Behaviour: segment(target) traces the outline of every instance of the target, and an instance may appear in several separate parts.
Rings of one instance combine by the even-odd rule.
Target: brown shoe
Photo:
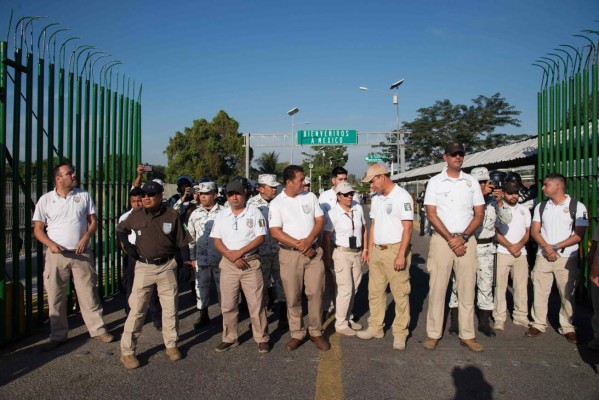
[[[290,351],[294,351],[295,350],[302,344],[303,340],[301,339],[299,339],[293,338],[289,340],[286,345],[286,349]]]
[[[175,348],[167,348],[166,350],[166,354],[171,361],[177,361],[181,359],[182,358],[182,354],[181,353],[177,347],[173,347]]]
[[[92,338],[95,340],[100,341],[104,343],[109,343],[115,341],[115,337],[109,333],[107,332],[106,332]]]
[[[67,339],[62,339],[64,340],[57,340],[59,341],[51,340],[49,342],[42,346],[41,351],[44,352],[48,352],[54,350],[59,347],[67,343]]]
[[[126,369],[135,369],[139,367],[140,363],[136,356],[133,354],[131,355],[121,355],[120,360],[122,362]]]
[[[480,352],[484,351],[484,350],[483,346],[478,343],[477,343],[475,339],[460,339],[460,343],[462,346],[466,346],[470,350],[474,352]]]
[[[429,337],[428,336],[423,345],[424,349],[434,351],[439,341],[439,339],[434,339]]]
[[[318,349],[322,351],[326,351],[330,349],[330,344],[324,340],[325,339],[321,336],[310,336],[311,341],[315,344]]]
[[[539,336],[542,332],[538,329],[534,327],[530,327],[525,333],[525,336],[528,337],[535,337]]]
[[[568,332],[563,335],[569,343],[576,344],[577,344],[577,340],[575,332]]]
[[[259,353],[267,353],[271,350],[269,342],[262,342],[258,344],[258,349]]]
[[[238,346],[239,344],[239,342],[238,341],[232,342],[223,342],[225,341],[222,342],[214,349],[218,352],[223,352],[231,349]]]

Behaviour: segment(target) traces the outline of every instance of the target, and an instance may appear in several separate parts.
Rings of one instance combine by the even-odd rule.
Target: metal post
[[[250,164],[249,160],[250,156],[250,133],[245,134],[245,175],[248,180],[250,177]]]
[[[7,128],[7,70],[5,62],[0,62],[0,147],[5,149],[7,144],[6,138]],[[6,326],[7,320],[6,311],[7,307],[6,300],[6,245],[0,246],[0,260],[4,260],[0,264],[0,343],[4,343],[6,336]],[[0,198],[6,199],[6,162],[0,162]],[[5,40],[0,43],[0,61],[5,60],[7,56],[7,48],[8,44]],[[0,209],[0,221],[6,221],[6,207],[2,206]],[[0,243],[6,243],[6,229],[0,229]]]

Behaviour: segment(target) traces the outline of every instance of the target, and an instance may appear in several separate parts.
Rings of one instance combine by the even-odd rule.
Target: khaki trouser
[[[509,276],[512,276],[514,307],[513,320],[525,325],[529,324],[528,315],[528,294],[527,290],[528,282],[528,264],[526,254],[516,258],[510,254],[497,253],[497,260],[496,289],[494,300],[495,307],[493,314],[495,322],[505,322],[507,311],[506,293],[507,289]]]
[[[263,304],[263,296],[264,284],[259,260],[257,259],[248,262],[250,268],[246,270],[242,270],[225,258],[223,257],[218,265],[221,271],[220,278],[221,304],[222,309],[223,327],[222,342],[232,343],[238,341],[238,322],[240,289],[242,290],[246,299],[251,321],[254,340],[258,343],[269,341],[266,310]]]
[[[48,250],[45,257],[44,282],[48,298],[50,324],[51,328],[50,338],[54,341],[61,341],[66,339],[68,335],[67,306],[67,290],[70,276],[72,276],[82,316],[91,337],[97,336],[106,332],[103,320],[103,309],[97,293],[97,274],[95,270],[93,257],[91,252],[86,252],[80,255],[70,252],[55,254]]]
[[[369,268],[368,298],[369,302],[370,316],[368,320],[368,330],[375,334],[383,331],[385,314],[387,302],[386,288],[389,284],[395,303],[395,317],[392,325],[392,329],[394,337],[407,337],[409,333],[408,328],[410,321],[410,313],[409,296],[411,289],[409,272],[411,259],[411,250],[406,256],[405,269],[397,272],[394,268],[394,261],[397,255],[401,243],[396,244],[388,245],[384,250],[380,247],[376,245],[372,248],[370,257]]]
[[[178,290],[176,272],[177,264],[174,258],[162,265],[147,264],[137,260],[135,266],[135,275],[132,292],[129,298],[129,305],[131,310],[124,325],[124,330],[121,340],[121,354],[126,355],[135,354],[138,338],[142,330],[152,291],[152,285],[156,286],[162,309],[162,332],[164,343],[167,349],[177,347],[178,333]]]
[[[561,305],[559,313],[559,320],[560,326],[559,331],[561,335],[571,332],[575,332],[575,328],[572,324],[573,311],[574,307],[574,292],[579,282],[580,274],[577,263],[577,257],[560,257],[556,262],[550,262],[541,255],[537,255],[534,268],[531,275],[534,288],[534,296],[532,312],[533,322],[531,326],[545,333],[547,325],[548,299],[550,294],[554,279],[561,299]]]
[[[301,300],[305,286],[305,293],[308,300],[308,331],[311,336],[322,336],[322,302],[324,291],[324,265],[322,261],[323,250],[318,246],[316,255],[311,259],[299,252],[280,248],[279,256],[281,271],[281,277],[287,301],[287,309],[290,334],[292,338],[303,339],[306,334],[303,318]]]
[[[434,233],[431,237],[426,270],[430,273],[429,284],[429,295],[427,318],[427,336],[434,339],[440,339],[442,335],[445,310],[445,301],[448,283],[453,269],[456,279],[458,298],[458,310],[459,338],[464,339],[475,339],[474,320],[474,306],[476,279],[476,273],[478,268],[476,240],[474,236],[470,237],[466,245],[467,251],[464,256],[458,258],[441,235]]]
[[[337,289],[335,317],[336,317],[335,328],[348,327],[348,321],[351,317],[354,299],[362,278],[362,274],[361,251],[353,252],[348,252],[335,249],[332,256],[334,263],[334,270]]]

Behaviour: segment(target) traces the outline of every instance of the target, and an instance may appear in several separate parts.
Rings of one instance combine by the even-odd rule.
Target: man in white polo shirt
[[[266,232],[266,222],[261,213],[255,206],[245,205],[246,195],[246,189],[240,180],[234,180],[226,185],[226,195],[230,206],[219,213],[216,218],[210,234],[216,248],[222,256],[219,266],[221,270],[220,283],[223,324],[222,342],[215,348],[217,352],[226,351],[238,345],[238,322],[240,289],[242,290],[246,299],[251,321],[254,340],[258,343],[258,349],[260,353],[267,353],[270,349],[266,311],[263,301],[264,284],[258,252],[259,246],[263,243]]]
[[[542,190],[548,200],[539,204],[535,207],[531,228],[531,234],[539,247],[534,268],[531,274],[534,288],[534,297],[532,311],[533,322],[524,335],[528,337],[537,337],[546,330],[547,324],[548,300],[554,279],[561,298],[561,305],[559,313],[559,331],[569,343],[577,344],[575,329],[572,323],[574,308],[574,292],[580,280],[580,272],[578,266],[578,244],[584,236],[588,223],[587,209],[581,202],[577,202],[575,215],[570,215],[573,211],[571,202],[576,201],[570,198],[565,192],[566,179],[562,174],[550,173],[544,178]]]
[[[60,164],[53,169],[55,189],[43,195],[37,203],[33,217],[35,238],[48,248],[45,256],[44,283],[48,297],[49,313],[51,331],[50,341],[43,349],[51,350],[67,342],[68,332],[67,309],[67,289],[71,275],[73,279],[82,316],[91,337],[106,343],[114,341],[113,335],[107,333],[103,319],[103,310],[97,291],[97,275],[94,265],[94,258],[89,248],[90,239],[97,229],[97,221],[95,205],[88,192],[75,187],[77,182],[74,168],[67,164]]]
[[[322,210],[314,193],[303,191],[304,171],[299,165],[288,165],[283,172],[283,177],[285,184],[285,188],[270,204],[269,222],[271,236],[280,243],[279,259],[281,270],[281,277],[287,301],[288,318],[291,340],[286,344],[286,348],[291,351],[295,350],[301,345],[306,334],[303,319],[301,299],[305,286],[305,293],[308,300],[308,329],[311,339],[319,350],[326,351],[331,347],[322,337],[322,317],[321,312],[324,287],[324,265],[322,259],[323,251],[317,243],[317,239],[324,226],[324,216]]]
[[[515,181],[508,181],[503,185],[504,199],[503,208],[511,211],[511,221],[507,224],[498,219],[496,223],[498,244],[497,251],[497,266],[493,316],[495,321],[494,328],[498,330],[503,330],[506,319],[507,310],[506,295],[509,275],[512,277],[514,306],[513,319],[514,324],[528,327],[530,322],[528,318],[528,272],[527,253],[525,245],[529,241],[530,233],[531,217],[528,208],[519,203],[519,193],[522,187]]]
[[[370,314],[368,321],[368,328],[356,334],[361,339],[383,338],[384,319],[386,307],[386,289],[389,284],[395,303],[395,317],[392,327],[394,339],[393,348],[397,350],[405,350],[407,336],[410,317],[409,294],[411,289],[410,284],[410,273],[411,251],[410,246],[414,214],[413,200],[409,193],[391,181],[387,168],[382,165],[374,164],[369,167],[362,182],[372,184],[378,195],[372,204],[370,215],[371,219],[369,248],[371,252],[369,259],[369,281],[368,294]]]
[[[336,317],[335,328],[336,332],[348,336],[355,336],[358,324],[352,320],[352,310],[355,296],[362,278],[362,264],[367,262],[368,256],[368,238],[362,206],[352,199],[356,192],[349,182],[343,182],[336,187],[338,203],[329,211],[326,221],[324,236],[325,267],[332,268],[327,263],[334,261],[334,270],[337,289],[336,304]],[[330,256],[331,249],[330,245],[333,232],[335,233],[334,248]]]
[[[424,344],[425,349],[434,350],[442,336],[446,293],[452,270],[454,271],[459,298],[458,305],[459,335],[460,343],[475,352],[484,351],[483,347],[475,341],[474,318],[474,306],[476,279],[476,273],[478,268],[477,253],[477,243],[473,233],[483,220],[485,201],[478,180],[460,170],[464,161],[465,150],[462,144],[457,142],[449,142],[445,148],[444,159],[447,165],[441,173],[432,177],[428,183],[424,201],[428,218],[434,230],[430,243],[426,270],[430,273],[429,284],[429,297],[427,317],[427,338]]]

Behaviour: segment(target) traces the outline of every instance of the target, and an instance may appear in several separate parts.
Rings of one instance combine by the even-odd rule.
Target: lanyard
[[[354,223],[353,214],[353,210],[351,210],[351,217],[348,212],[343,214],[349,218],[350,218],[352,225],[352,235],[354,235],[355,228]]]

